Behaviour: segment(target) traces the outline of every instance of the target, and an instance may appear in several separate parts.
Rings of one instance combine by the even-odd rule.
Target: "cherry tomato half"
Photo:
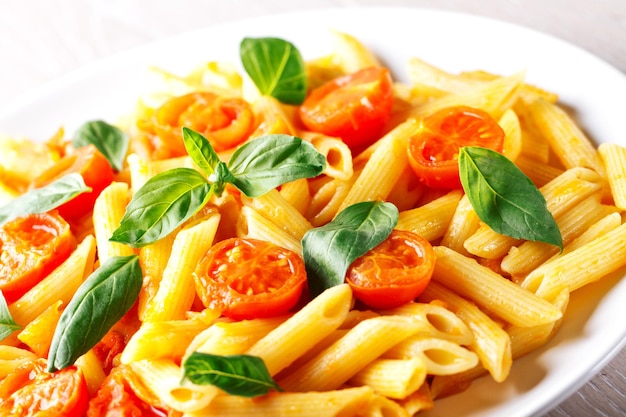
[[[0,383],[0,415],[7,417],[82,417],[87,409],[88,399],[88,394],[86,382],[80,369],[74,366],[52,373],[46,371],[47,362],[44,358],[34,361],[29,361],[19,366],[4,379]]]
[[[220,151],[232,148],[242,143],[248,138],[255,128],[255,117],[250,105],[242,99],[225,97],[209,92],[194,92],[170,99],[157,109],[153,117],[149,120],[140,123],[138,127],[150,134],[155,158],[160,159],[187,155],[182,138],[182,127],[188,127],[200,133],[207,138],[216,151]]]
[[[394,100],[393,81],[388,69],[381,67],[370,67],[351,74],[336,78],[311,91],[300,108],[299,112],[301,120],[306,127],[313,131],[340,138],[353,150],[363,149],[379,138],[385,125],[389,120]]]
[[[0,287],[8,303],[15,301],[69,257],[76,246],[76,240],[68,224],[55,210],[49,213],[33,214],[16,218],[4,224],[0,230]]]
[[[32,186],[34,188],[40,188],[66,175],[73,173],[79,173],[83,178],[86,185],[92,188],[91,192],[82,193],[73,199],[65,203],[58,208],[59,213],[66,219],[71,220],[76,220],[86,215],[92,211],[96,199],[102,190],[108,186],[113,181],[114,173],[110,164],[104,155],[93,145],[89,145],[77,148],[48,169],[41,173],[39,177],[34,180]]]
[[[409,138],[408,149],[408,159],[413,170],[420,179],[428,186],[433,188],[460,189],[461,185],[458,169],[458,156],[460,148],[464,146],[479,146],[502,152],[504,137],[504,132],[495,119],[486,112],[482,110],[465,106],[455,106],[438,111],[423,119],[422,128],[417,134]]]
[[[436,256],[430,243],[419,235],[406,231],[393,230],[386,240],[354,261],[347,272],[346,281],[352,289],[354,296],[369,307],[380,309],[387,309],[397,307],[412,301],[421,294],[429,283],[434,270]]]
[[[151,398],[153,396],[147,392],[147,389],[143,389],[139,396],[134,389],[139,382],[132,380],[137,378],[124,364],[113,369],[103,382],[95,395],[89,402],[89,406],[85,417],[165,417],[168,413],[148,403],[141,398],[146,395]]]
[[[223,315],[235,319],[246,319],[276,316],[287,312],[297,303],[306,282],[306,274],[303,259],[294,252],[268,242],[253,239],[231,238],[214,245],[204,256],[194,273],[197,291],[205,307],[221,310]]]

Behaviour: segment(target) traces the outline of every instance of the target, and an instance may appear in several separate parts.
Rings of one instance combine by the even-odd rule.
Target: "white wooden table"
[[[626,0],[339,0],[319,0],[313,1],[291,0],[76,0],[24,0],[0,2],[0,105],[69,71],[91,61],[158,39],[186,31],[239,19],[275,13],[334,7],[385,5],[427,7],[477,14],[527,26],[556,36],[585,49],[626,73]],[[626,350],[624,350],[594,378],[561,404],[548,413],[546,417],[569,416],[626,416]]]

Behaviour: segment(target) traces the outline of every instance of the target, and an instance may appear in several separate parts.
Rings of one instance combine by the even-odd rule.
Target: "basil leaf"
[[[258,357],[247,355],[229,355],[223,356],[197,352],[193,352],[185,361],[183,365],[184,378],[198,385],[214,385],[231,395],[250,397],[264,395],[273,390],[282,391],[270,375],[263,361]]]
[[[216,166],[221,162],[217,154],[214,150],[209,141],[201,134],[186,127],[182,127],[182,131],[183,139],[185,147],[189,155],[192,159],[202,170],[207,176],[211,175],[214,171]]]
[[[512,162],[500,153],[486,148],[476,147],[462,147],[458,159],[461,182],[466,193],[478,217],[496,232],[513,238],[544,242],[563,248],[562,237],[556,221],[549,211],[544,197],[528,177]]]
[[[73,136],[72,143],[75,148],[92,144],[104,155],[111,165],[117,171],[121,171],[123,167],[128,148],[129,138],[127,134],[118,128],[103,121],[99,120],[87,122],[80,126]]]
[[[134,304],[139,294],[143,278],[137,255],[120,257],[112,257],[103,262],[101,266],[82,283],[61,315],[51,343],[48,359],[48,371],[53,372],[70,366],[82,355],[88,351],[99,342],[112,326],[124,316]]]
[[[22,328],[22,326],[16,324],[10,313],[6,300],[1,290],[0,291],[0,341],[3,340],[9,336],[14,332]]]
[[[316,150],[311,144],[296,137],[280,134],[266,135],[245,143],[235,151],[228,163],[228,168],[233,177],[230,182],[249,197],[257,197],[276,187],[288,182],[302,178],[310,178],[321,174],[326,164],[325,157]]]
[[[12,200],[7,204],[0,208],[0,225],[17,217],[29,214],[43,213],[58,207],[82,193],[91,191],[91,188],[86,186],[81,174],[74,173],[65,176],[43,187],[37,189],[33,189],[22,195]]]
[[[133,247],[141,247],[154,242],[166,236],[192,216],[206,204],[212,193],[211,185],[207,181],[199,172],[190,168],[175,168],[158,174],[150,179],[137,191],[128,205],[119,226],[113,233],[109,240],[127,244]]]
[[[290,42],[277,38],[265,37],[267,38],[244,38],[240,45],[240,58],[244,68],[262,94],[271,96],[286,104],[301,104],[304,100],[307,90],[307,80],[304,62],[298,49]]]
[[[307,231],[302,240],[304,262],[307,272],[309,289],[312,296],[317,296],[326,289],[343,283],[347,272],[353,261],[375,247],[387,238],[397,223],[399,214],[396,206],[387,202],[361,202],[348,207],[338,214],[333,221],[323,226]]]

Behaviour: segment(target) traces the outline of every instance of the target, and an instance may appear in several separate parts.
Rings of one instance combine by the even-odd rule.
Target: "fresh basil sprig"
[[[283,391],[271,377],[263,361],[259,357],[247,355],[227,355],[223,356],[204,353],[194,352],[185,360],[183,365],[184,379],[198,385],[214,385],[229,394],[248,397],[254,397],[266,394],[272,390]]]
[[[91,191],[91,188],[86,185],[81,175],[73,172],[41,188],[33,189],[22,195],[12,200],[8,203],[0,208],[0,225],[19,216],[30,214],[43,213],[58,207],[82,193]]]
[[[399,214],[396,206],[387,202],[361,202],[348,207],[338,214],[334,220],[323,226],[308,230],[302,239],[303,255],[307,272],[309,289],[312,296],[317,296],[326,289],[343,283],[350,264],[359,257],[375,247],[387,238],[397,223]]]
[[[202,135],[187,128],[183,128],[183,139],[189,155],[207,177],[193,168],[177,168],[163,172],[150,179],[138,190],[129,204],[118,228],[114,232],[110,240],[127,244],[133,247],[141,247],[156,241],[166,236],[191,217],[207,203],[213,194],[220,195],[227,183],[232,184],[249,197],[257,197],[280,185],[297,179],[314,177],[322,172],[326,164],[325,157],[321,154],[309,143],[288,135],[266,135],[247,142],[235,151],[228,163],[221,162],[207,139]]]
[[[13,318],[10,313],[4,294],[0,290],[0,341],[6,338],[14,332],[22,328],[22,326],[16,324]]]
[[[544,242],[563,248],[562,237],[558,226],[554,218],[547,208],[545,198],[532,182],[516,165],[503,155],[490,149],[479,147],[462,147],[460,151],[458,160],[461,183],[478,217],[496,232],[513,238]]]
[[[128,148],[129,138],[127,134],[120,129],[102,120],[95,120],[84,123],[80,126],[73,136],[72,143],[74,147],[80,147],[92,144],[103,154],[112,166],[114,170],[118,171],[122,170]]]
[[[142,274],[138,258],[135,254],[130,256],[114,257],[105,260],[100,267],[90,275],[78,289],[62,314],[52,339],[48,360],[48,371],[53,372],[70,366],[82,355],[96,345],[115,323],[119,321],[134,304],[139,294],[142,283]]]
[[[227,165],[228,172],[224,174],[225,180],[236,187],[249,197],[257,197],[262,195],[274,188],[288,182],[303,178],[312,178],[322,173],[326,163],[325,157],[321,154],[309,143],[288,135],[277,134],[264,136],[242,146],[235,151]]]
[[[304,62],[299,51],[291,42],[278,38],[265,37],[267,38],[244,38],[240,45],[240,59],[245,70],[262,94],[271,96],[286,104],[301,104],[306,96],[307,88],[307,77]]]

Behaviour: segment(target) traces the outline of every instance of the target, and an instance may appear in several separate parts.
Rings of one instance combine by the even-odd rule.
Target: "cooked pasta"
[[[122,167],[84,215],[67,220],[78,242],[74,250],[17,297],[9,299],[7,310],[16,328],[0,342],[0,382],[25,365],[50,355],[57,329],[67,325],[68,304],[111,260],[137,261],[142,275],[136,301],[76,362],[93,404],[114,400],[110,384],[169,416],[413,416],[437,406],[437,399],[465,390],[479,376],[505,382],[516,358],[536,349],[546,348],[566,317],[569,294],[626,266],[626,151],[618,144],[604,144],[597,149],[559,104],[557,94],[526,83],[524,71],[502,76],[481,71],[454,74],[416,57],[408,61],[408,82],[391,79],[389,112],[366,129],[376,135],[358,146],[346,139],[350,133],[314,129],[306,116],[308,101],[326,81],[351,82],[355,74],[385,74],[382,61],[365,45],[349,34],[333,31],[330,54],[303,63],[308,88],[303,104],[284,103],[257,87],[251,74],[241,74],[229,63],[212,61],[181,77],[155,68],[163,89],[141,97],[130,126],[121,126],[131,141]],[[502,234],[474,206],[468,190],[460,185],[439,187],[441,172],[425,179],[412,153],[413,139],[432,133],[429,121],[443,110],[460,108],[484,111],[503,134],[499,151],[520,170],[543,197],[561,238],[562,248],[550,241]],[[431,267],[420,290],[398,304],[373,304],[366,294],[379,283],[355,284],[358,262],[381,248],[398,232],[424,240],[416,267],[408,257],[393,271],[390,263],[369,263],[365,275],[377,270],[391,280],[408,268]],[[295,172],[310,161],[292,160],[278,139],[256,156],[251,148],[267,137],[293,139],[301,152],[317,152],[326,163],[317,173],[276,184],[270,180],[285,173],[275,160],[287,160]],[[159,198],[144,207],[128,233],[147,234],[145,229],[157,223],[158,237],[148,242],[124,242],[117,234],[132,213],[131,205],[148,198],[146,188]],[[13,201],[28,190],[20,179],[20,165],[0,163],[0,203]],[[362,203],[391,204],[397,211],[376,217],[375,204],[365,219],[340,217]],[[392,216],[394,220],[382,242],[360,251],[372,238],[362,230],[377,228]],[[22,153],[25,164],[52,163],[62,155],[43,155],[40,149]],[[236,392],[252,380],[268,389],[255,398],[248,392]],[[399,296],[394,284],[375,294],[378,302]],[[313,252],[307,240],[316,238],[323,236],[315,248],[322,255],[319,264],[309,264]],[[193,360],[204,358],[201,378],[193,379]],[[354,234],[345,233],[335,222],[356,223]],[[358,101],[373,111],[381,107],[364,96]],[[332,256],[341,249],[351,256],[344,264]],[[387,251],[407,254],[408,242]],[[193,113],[209,102],[223,107]],[[224,370],[213,359],[235,360]],[[207,141],[201,144],[188,132],[193,130]],[[251,257],[253,241],[263,256]],[[448,151],[436,148],[430,162]],[[400,293],[408,292],[408,283],[399,283]],[[220,126],[211,131],[205,118]],[[174,171],[179,176],[169,183],[165,182]],[[156,190],[146,186],[166,183]],[[269,181],[269,190],[257,191]]]

